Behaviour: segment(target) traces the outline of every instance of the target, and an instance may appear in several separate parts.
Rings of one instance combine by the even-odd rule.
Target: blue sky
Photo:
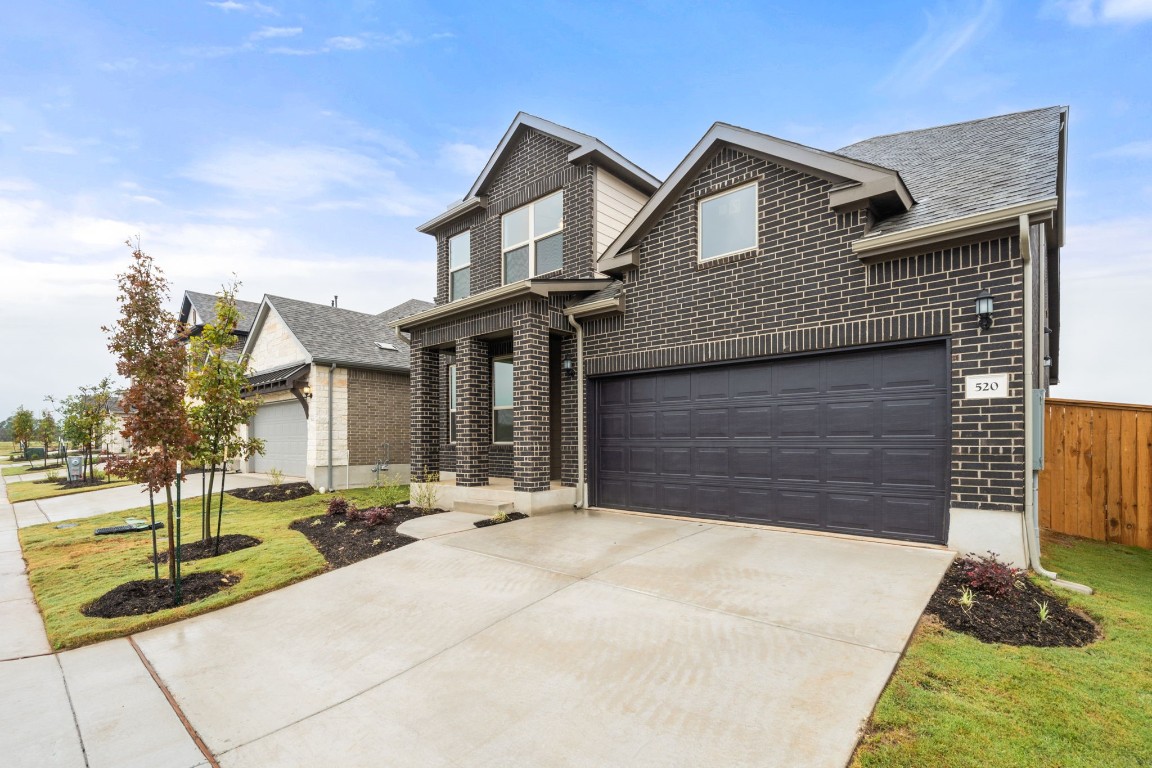
[[[248,299],[279,294],[376,312],[412,297],[431,298],[434,284],[433,242],[413,228],[463,194],[519,109],[597,136],[656,175],[664,177],[716,119],[828,150],[869,136],[1055,104],[1071,106],[1063,374],[1056,396],[1152,403],[1148,303],[1152,284],[1152,0],[1096,0],[1046,3],[972,2],[767,3],[761,2],[313,3],[309,2],[70,2],[5,3],[0,41],[0,313],[6,349],[0,372],[0,415],[95,381],[114,370],[99,327],[116,319],[114,277],[130,256],[122,241],[137,234],[173,280],[177,295],[187,288],[214,291],[235,272]]]

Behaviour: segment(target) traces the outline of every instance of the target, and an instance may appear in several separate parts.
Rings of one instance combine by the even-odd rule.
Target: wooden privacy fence
[[[1152,407],[1068,400],[1048,399],[1045,410],[1045,464],[1040,476],[1040,522],[1042,527],[1067,534],[1152,549]]]

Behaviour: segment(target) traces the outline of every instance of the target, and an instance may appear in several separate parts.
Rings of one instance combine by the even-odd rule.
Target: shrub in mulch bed
[[[169,608],[175,607],[173,586],[168,579],[155,580],[139,580],[127,582],[116,587],[82,608],[81,612],[86,616],[101,618],[114,618],[147,614]],[[181,579],[182,605],[202,600],[239,582],[241,575],[213,571],[188,574]]]
[[[406,521],[422,515],[411,508],[377,507],[358,509],[342,497],[334,497],[325,514],[294,521],[288,527],[303,534],[321,554],[332,568],[342,567],[416,541],[417,539],[396,533],[396,527]]]
[[[948,629],[970,635],[984,642],[1021,646],[1054,647],[1081,647],[1098,639],[1099,632],[1094,622],[1072,607],[1063,599],[1047,591],[1030,580],[1022,569],[1016,569],[998,561],[993,553],[983,557],[959,559],[952,564],[928,604],[927,612],[936,615]]]
[[[263,542],[259,539],[245,534],[228,534],[220,537],[220,544],[218,553],[215,546],[216,538],[212,537],[196,542],[181,545],[180,562],[188,562],[226,554],[256,546]],[[158,556],[158,562],[165,564],[168,560],[168,552],[161,552]]]
[[[297,499],[314,494],[316,490],[307,482],[297,482],[244,488],[227,491],[228,494],[244,500],[260,502],[276,502]]]
[[[481,528],[528,518],[527,514],[516,512],[512,512],[502,516],[498,516],[474,522],[474,527]]]

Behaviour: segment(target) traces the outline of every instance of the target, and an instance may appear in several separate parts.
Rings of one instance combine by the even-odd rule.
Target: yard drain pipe
[[[334,409],[333,405],[334,399],[334,374],[336,365],[332,362],[328,374],[328,438],[327,448],[328,478],[328,488],[329,492],[334,492],[333,461],[333,419]]]
[[[573,506],[577,509],[586,508],[585,481],[585,386],[584,371],[583,326],[569,313],[568,318],[576,333],[576,364],[577,386],[577,448],[578,478],[576,488],[577,497]]]

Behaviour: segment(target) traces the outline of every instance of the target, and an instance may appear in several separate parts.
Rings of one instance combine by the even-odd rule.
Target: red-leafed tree
[[[150,493],[166,492],[169,579],[175,584],[177,576],[176,539],[172,485],[177,479],[177,462],[186,460],[197,437],[190,426],[185,404],[185,383],[186,349],[178,320],[165,306],[169,297],[169,283],[151,257],[142,251],[138,240],[126,242],[133,250],[131,267],[118,276],[120,315],[115,327],[102,329],[110,335],[109,348],[117,357],[117,372],[131,382],[120,401],[125,414],[122,434],[130,445],[130,454],[110,459],[108,471],[147,485]]]

